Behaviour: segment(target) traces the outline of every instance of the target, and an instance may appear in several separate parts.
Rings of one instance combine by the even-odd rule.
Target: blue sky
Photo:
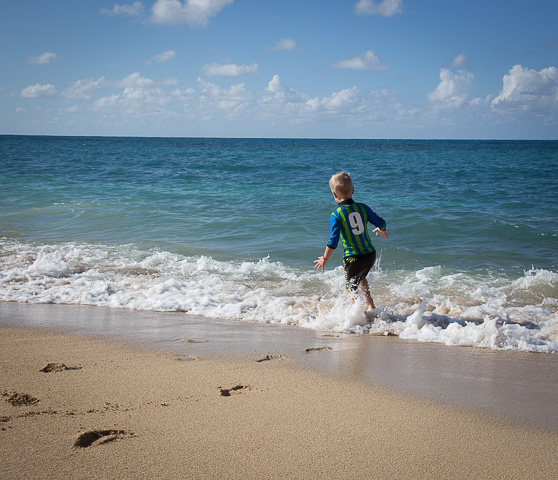
[[[558,139],[558,2],[543,0],[472,0],[465,2],[402,0],[140,0],[86,0],[23,0],[5,3],[1,19],[0,134],[217,137]]]

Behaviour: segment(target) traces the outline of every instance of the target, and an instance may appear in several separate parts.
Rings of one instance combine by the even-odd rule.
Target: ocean
[[[396,335],[404,339],[450,345],[546,353],[558,353],[558,141],[351,140],[67,137],[13,136],[0,136],[0,302],[89,305],[117,309],[176,312],[203,317],[208,323],[220,319],[254,323],[278,323],[322,331],[366,335]],[[377,309],[376,319],[366,318],[362,301],[352,301],[345,292],[341,247],[335,252],[324,273],[314,272],[313,261],[322,254],[329,235],[329,216],[336,206],[328,186],[329,176],[339,171],[350,171],[355,185],[355,200],[364,202],[387,221],[388,240],[373,237],[378,262],[368,277]]]

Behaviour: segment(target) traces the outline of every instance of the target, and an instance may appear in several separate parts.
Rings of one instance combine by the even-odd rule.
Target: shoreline
[[[94,335],[59,333],[38,328],[1,326],[0,346],[2,371],[0,406],[0,478],[217,478],[374,478],[378,479],[437,478],[550,478],[558,467],[558,434],[523,426],[488,415],[395,392],[309,367],[296,357],[275,355],[262,362],[260,354],[224,355],[178,355],[173,352],[144,349],[141,344],[102,339]]]
[[[84,306],[48,304],[25,304],[0,302],[0,326],[17,326],[52,330],[70,335],[85,334],[138,346],[146,350],[171,353],[181,356],[214,356],[222,358],[243,357],[247,355],[278,355],[295,359],[305,368],[325,372],[341,378],[448,405],[497,416],[516,423],[558,433],[558,355],[500,351],[481,348],[451,347],[390,337],[348,334],[334,334],[290,326],[271,324],[257,324],[205,318],[176,313],[126,310]]]

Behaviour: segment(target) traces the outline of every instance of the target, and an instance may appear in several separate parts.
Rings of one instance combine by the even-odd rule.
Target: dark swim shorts
[[[375,262],[376,258],[376,251],[367,254],[345,257],[343,261],[344,263],[345,275],[347,291],[351,292],[356,290],[363,279],[365,279]]]

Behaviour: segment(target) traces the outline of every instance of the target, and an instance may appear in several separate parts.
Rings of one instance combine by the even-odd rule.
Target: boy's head
[[[340,172],[333,175],[330,180],[329,183],[332,192],[336,200],[347,200],[351,198],[354,192],[354,188],[350,174],[345,172]]]

